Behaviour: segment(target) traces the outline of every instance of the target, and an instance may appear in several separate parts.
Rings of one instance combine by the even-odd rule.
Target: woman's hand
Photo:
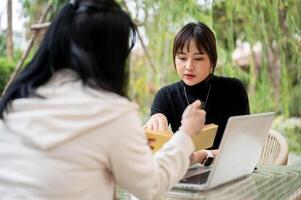
[[[191,164],[199,163],[204,164],[205,161],[208,156],[213,157],[215,158],[217,155],[219,151],[220,150],[217,149],[213,150],[203,150],[197,151],[192,154],[190,158],[191,158]],[[210,154],[212,155],[209,155]]]
[[[179,129],[180,130],[181,130],[192,137],[193,136],[201,132],[205,122],[205,117],[206,113],[205,111],[200,109],[201,103],[199,100],[196,100],[196,101],[189,105],[184,111],[182,117],[181,125]]]
[[[153,115],[152,115],[148,122],[145,124],[143,128],[149,130],[155,130],[164,131],[168,130],[168,123],[167,119],[165,115],[161,113],[157,113]]]

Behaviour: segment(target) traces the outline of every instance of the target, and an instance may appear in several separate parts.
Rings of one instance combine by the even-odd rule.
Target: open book
[[[210,148],[213,144],[218,127],[217,125],[213,124],[206,124],[200,133],[194,136],[193,137],[193,142],[195,146],[195,151],[203,149]],[[147,135],[148,140],[153,152],[153,153],[160,149],[173,135],[174,134],[167,131],[162,132],[164,131],[144,130]]]

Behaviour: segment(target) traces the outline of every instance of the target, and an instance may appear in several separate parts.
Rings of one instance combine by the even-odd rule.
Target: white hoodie
[[[93,90],[83,85],[74,72],[70,70],[63,70],[55,74],[47,84],[39,88],[36,92],[46,98],[34,98],[18,99],[12,102],[9,112],[5,114],[5,121],[0,121],[0,200],[19,199],[77,200],[114,199],[114,188],[116,184],[130,192],[140,199],[156,199],[165,192],[183,176],[189,165],[189,156],[194,150],[191,138],[186,134],[179,132],[157,153],[152,156],[151,151],[147,144],[147,140],[142,128],[137,112],[137,106],[126,99],[110,92]]]

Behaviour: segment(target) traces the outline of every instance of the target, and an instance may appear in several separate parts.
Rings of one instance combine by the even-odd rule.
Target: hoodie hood
[[[50,149],[55,148],[82,135],[106,125],[115,120],[137,109],[137,105],[131,102],[125,98],[113,93],[105,91],[94,90],[83,85],[76,73],[70,70],[61,70],[55,74],[47,84],[37,89],[37,93],[45,98],[27,98],[14,100],[10,109],[4,116],[5,121],[0,127],[10,130],[14,134],[18,135],[23,141],[40,149]]]

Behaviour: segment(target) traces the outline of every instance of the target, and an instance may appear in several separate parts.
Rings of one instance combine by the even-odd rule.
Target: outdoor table
[[[287,166],[265,165],[261,165],[263,166],[258,166],[256,171],[251,175],[247,177],[243,178],[230,182],[207,191],[197,191],[176,189],[172,189],[161,198],[161,200],[184,199],[207,199],[205,200],[214,199],[256,199],[261,200],[268,199],[266,200],[274,199],[272,200],[283,199],[301,199],[301,166]],[[133,197],[133,196],[121,189],[118,189],[117,196],[118,199],[130,200],[137,199]]]

